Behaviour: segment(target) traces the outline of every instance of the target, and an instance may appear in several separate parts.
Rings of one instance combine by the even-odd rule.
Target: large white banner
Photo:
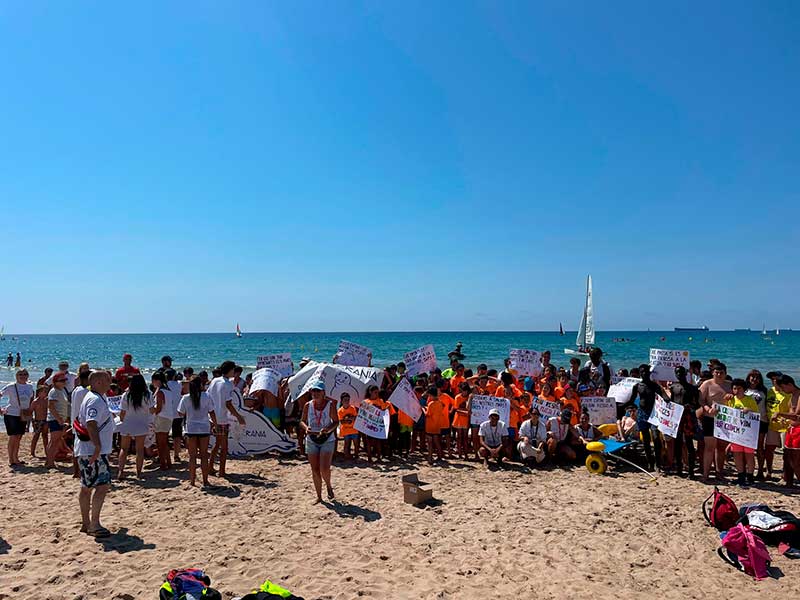
[[[760,416],[758,412],[747,412],[722,405],[714,404],[718,412],[714,419],[714,438],[726,441],[750,448],[756,449],[758,444],[758,436],[760,421]]]
[[[254,392],[264,390],[269,392],[277,397],[279,388],[280,381],[282,378],[281,374],[276,370],[269,368],[261,368],[252,373],[252,380],[250,388],[250,392]]]
[[[297,447],[296,441],[277,429],[269,419],[259,412],[252,411],[248,409],[239,409],[238,411],[245,419],[244,427],[238,425],[229,427],[229,455],[236,457],[261,454],[274,450],[283,453],[293,452]]]
[[[351,342],[345,340],[341,340],[335,358],[334,363],[346,366],[368,366],[371,358],[372,352],[370,348]]]
[[[388,400],[390,403],[410,417],[416,422],[422,414],[422,409],[411,384],[404,376],[398,383]]]
[[[281,353],[277,354],[257,356],[257,369],[270,368],[279,372],[282,377],[288,377],[292,375],[293,369],[291,357],[291,353]]]
[[[300,396],[308,391],[315,380],[320,379],[325,383],[325,394],[338,402],[343,391],[349,393],[351,400],[351,405],[358,407],[365,397],[367,387],[374,384],[380,387],[384,376],[384,370],[368,367],[356,367],[327,363],[317,363],[312,361],[288,380],[289,393],[291,398],[296,401]]]
[[[532,376],[537,376],[541,374],[541,354],[537,351],[522,349],[511,349],[509,353],[509,357],[511,361],[511,368],[517,371],[519,375]]]
[[[676,381],[674,370],[679,366],[683,366],[689,372],[690,352],[683,350],[667,350],[651,348],[649,363],[651,367],[651,379],[658,381]]]
[[[415,350],[405,353],[404,358],[408,376],[413,377],[424,372],[431,372],[437,365],[435,352],[433,346],[429,344]]]
[[[390,423],[390,415],[389,410],[382,410],[367,402],[363,402],[359,407],[357,416],[353,427],[358,431],[370,437],[381,439],[387,439]]]
[[[471,425],[479,425],[489,419],[489,413],[491,409],[497,409],[500,414],[500,420],[508,426],[510,414],[510,403],[508,399],[485,395],[473,395],[470,404],[471,410],[470,421]]]
[[[558,417],[561,413],[561,408],[559,403],[542,400],[537,397],[532,399],[531,405],[531,409],[538,408],[541,417],[545,420],[554,417]]]
[[[615,398],[609,397],[587,396],[580,399],[581,405],[581,410],[585,409],[589,412],[589,416],[591,424],[596,425],[616,423],[617,419],[616,406]]]
[[[623,404],[629,401],[632,395],[633,387],[642,381],[641,379],[628,377],[623,379],[617,383],[611,385],[606,394],[609,397],[613,397],[617,403]]]
[[[657,427],[659,431],[668,436],[673,438],[677,437],[681,420],[684,410],[684,406],[676,403],[668,401],[657,395],[653,411],[647,422]]]

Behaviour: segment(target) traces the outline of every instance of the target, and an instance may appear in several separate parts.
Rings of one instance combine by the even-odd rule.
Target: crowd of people
[[[287,378],[280,383],[278,394],[250,389],[252,374],[228,360],[210,373],[174,369],[168,355],[147,379],[127,353],[114,373],[82,363],[74,374],[64,360],[31,385],[26,369],[16,370],[15,381],[0,391],[8,399],[3,418],[8,436],[8,460],[12,469],[24,464],[20,456],[22,437],[30,431],[30,455],[35,458],[41,440],[46,467],[55,468],[58,460],[72,461],[73,476],[80,479],[83,530],[95,536],[109,535],[100,522],[100,510],[112,479],[112,462],[119,480],[127,478],[128,458],[133,453],[136,478],[143,478],[146,459],[161,472],[174,469],[186,450],[189,485],[196,486],[198,461],[202,486],[211,486],[209,476],[226,477],[229,427],[244,426],[243,410],[260,411],[277,427],[297,438],[299,453],[309,459],[317,502],[322,502],[323,482],[329,499],[334,498],[330,467],[336,454],[346,461],[408,460],[414,453],[434,464],[451,458],[489,462],[518,461],[533,469],[556,465],[569,465],[587,457],[587,445],[606,437],[642,443],[646,468],[669,474],[724,480],[728,455],[732,456],[740,486],[774,479],[775,449],[784,446],[783,484],[792,487],[800,465],[800,391],[792,377],[776,371],[766,374],[770,388],[758,370],[751,370],[744,379],[731,379],[724,364],[712,358],[704,370],[699,360],[675,369],[672,381],[654,381],[648,364],[613,372],[599,348],[592,348],[585,363],[573,355],[565,367],[553,365],[550,352],[544,352],[536,375],[521,375],[507,358],[500,372],[483,364],[467,369],[460,347],[450,355],[450,367],[409,376],[403,362],[385,367],[380,385],[368,385],[364,398],[352,398],[348,392],[330,399],[323,380],[312,381],[301,398],[291,398]],[[714,437],[714,417],[720,404],[759,414],[760,426],[757,449],[727,443]],[[617,404],[617,423],[595,425],[580,399],[605,395],[614,381],[622,377],[638,377],[628,400]],[[390,421],[386,440],[367,436],[354,428],[361,402],[389,411]],[[676,437],[665,435],[648,422],[658,397],[685,407]],[[402,379],[409,380],[422,410],[416,421],[390,403],[391,394]],[[472,423],[472,399],[487,395],[506,400],[508,423],[495,408],[482,423]],[[543,401],[558,406],[558,414],[544,419],[538,407]],[[107,398],[120,396],[119,406],[110,408]]]

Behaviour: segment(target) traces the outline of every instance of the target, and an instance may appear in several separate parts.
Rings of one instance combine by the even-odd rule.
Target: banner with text
[[[616,402],[614,398],[608,397],[587,396],[580,399],[581,405],[581,410],[585,409],[588,410],[591,424],[598,425],[616,423],[617,419],[616,406]]]
[[[677,381],[674,371],[677,366],[683,366],[689,372],[690,352],[683,350],[667,350],[651,348],[649,363],[651,367],[651,378],[656,381]]]
[[[334,358],[334,363],[346,366],[360,366],[367,367],[370,363],[372,352],[370,348],[351,342],[345,340],[341,340],[338,347],[338,350]]]
[[[684,406],[676,403],[668,401],[657,395],[653,411],[648,422],[658,428],[658,430],[669,437],[676,438],[678,433],[681,420],[684,410]]]
[[[538,408],[541,418],[544,420],[554,417],[558,417],[562,411],[559,403],[542,400],[538,398],[534,398],[531,403],[531,409]]]
[[[250,388],[250,392],[254,392],[263,390],[269,392],[277,397],[280,383],[282,376],[278,371],[270,368],[261,368],[253,372],[252,377],[252,382]]]
[[[405,353],[404,358],[408,376],[413,377],[424,372],[431,372],[437,365],[435,352],[433,346],[429,344],[412,351]]]
[[[270,368],[280,373],[282,377],[289,377],[293,374],[293,369],[291,357],[291,353],[282,353],[278,354],[257,356],[257,369],[266,368]]]
[[[623,379],[617,383],[611,385],[606,395],[609,397],[613,397],[617,403],[622,404],[626,403],[631,399],[633,388],[636,385],[641,382],[641,379],[628,377]]]
[[[295,400],[308,391],[315,380],[322,380],[325,385],[325,395],[339,402],[342,393],[347,392],[350,396],[352,405],[358,407],[366,395],[366,389],[371,385],[381,386],[385,371],[376,368],[347,366],[328,363],[317,363],[312,361],[290,378],[288,384],[290,397]]]
[[[760,416],[758,412],[747,412],[722,405],[714,404],[718,412],[714,419],[714,438],[726,441],[750,448],[756,449],[758,444],[758,437],[760,422]]]
[[[390,403],[417,422],[422,414],[422,409],[411,384],[406,377],[401,378],[388,400]]]
[[[111,413],[115,414],[119,414],[121,411],[121,404],[122,396],[121,395],[117,396],[108,396],[106,399],[108,408]]]
[[[353,427],[358,431],[370,437],[381,439],[387,439],[390,423],[390,414],[388,410],[382,410],[369,403],[365,402],[358,407],[358,413]]]
[[[522,349],[511,349],[509,353],[509,357],[511,361],[511,368],[517,371],[519,375],[532,376],[537,376],[541,374],[541,354],[537,351]]]
[[[510,403],[507,399],[484,395],[474,395],[471,399],[471,410],[470,421],[471,425],[479,425],[489,419],[489,411],[496,408],[500,414],[500,420],[508,426],[510,413]]]

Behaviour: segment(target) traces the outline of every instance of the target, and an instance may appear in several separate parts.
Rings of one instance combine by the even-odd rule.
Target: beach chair
[[[628,442],[623,442],[610,437],[602,440],[588,443],[586,448],[589,454],[585,462],[586,468],[590,473],[600,475],[604,474],[607,470],[609,460],[620,461],[625,463],[646,474],[653,482],[657,479],[646,470],[635,463],[621,456],[621,452],[634,447],[639,443],[634,441]],[[618,430],[615,424],[603,425],[598,427],[605,436],[611,436],[616,434]]]

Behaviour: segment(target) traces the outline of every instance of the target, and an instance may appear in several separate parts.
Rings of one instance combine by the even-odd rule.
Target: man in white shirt
[[[81,531],[95,537],[108,537],[111,533],[100,524],[100,515],[105,498],[110,488],[111,475],[108,457],[112,450],[114,427],[114,419],[108,408],[105,395],[111,384],[111,375],[106,371],[93,371],[89,378],[90,391],[85,396],[78,413],[78,421],[88,434],[88,440],[82,440],[80,432],[76,430],[75,454],[78,458],[81,487],[79,494],[79,500],[82,522]]]
[[[520,441],[517,446],[518,451],[522,459],[530,465],[542,463],[546,457],[547,427],[540,417],[540,412],[538,408],[534,407],[531,411],[530,418],[522,423],[519,433],[520,437]]]
[[[74,421],[78,416],[83,400],[88,392],[88,381],[90,372],[80,370],[75,381],[76,386],[71,393],[70,402],[70,414],[69,425],[71,426]],[[79,478],[80,472],[76,455],[73,452],[73,478]]]
[[[491,409],[489,412],[489,420],[485,421],[480,425],[479,430],[480,445],[479,452],[484,461],[484,465],[488,467],[489,458],[495,458],[500,466],[504,455],[504,442],[508,435],[508,429],[505,423],[500,420],[500,415],[498,409]]]
[[[213,465],[219,453],[219,477],[224,477],[228,450],[229,414],[241,425],[245,426],[245,419],[238,411],[234,401],[237,399],[237,391],[231,379],[234,375],[236,364],[232,361],[225,361],[220,365],[219,370],[222,376],[214,378],[209,384],[207,392],[213,401],[217,421],[217,425],[214,429],[215,443],[211,453],[210,465],[213,474]]]

